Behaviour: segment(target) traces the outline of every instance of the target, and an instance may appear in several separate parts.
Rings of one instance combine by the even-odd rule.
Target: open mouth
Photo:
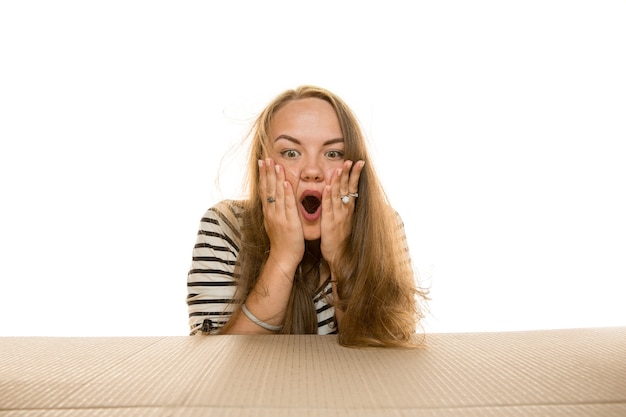
[[[302,201],[302,205],[307,213],[312,214],[316,212],[321,204],[321,200],[315,196],[313,195],[307,195]]]

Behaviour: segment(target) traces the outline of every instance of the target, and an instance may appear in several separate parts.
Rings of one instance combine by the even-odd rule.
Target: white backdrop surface
[[[232,159],[221,172],[222,193],[214,186],[222,156],[241,139],[255,114],[278,92],[302,84],[316,84],[337,92],[353,107],[363,125],[391,201],[405,221],[414,262],[432,297],[425,329],[430,332],[492,331],[626,325],[626,304],[622,301],[626,276],[626,150],[626,4],[622,1],[398,1],[376,2],[320,1],[313,3],[280,1],[180,2],[176,1],[6,2],[0,3],[0,170],[2,203],[0,207],[0,336],[39,335],[187,335],[186,276],[200,216],[218,199],[230,196],[242,168]]]

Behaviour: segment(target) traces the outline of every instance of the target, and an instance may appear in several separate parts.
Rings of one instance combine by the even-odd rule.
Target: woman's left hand
[[[330,184],[325,187],[322,199],[321,234],[321,251],[324,258],[329,264],[332,271],[335,255],[341,251],[346,244],[351,233],[352,223],[352,216],[354,212],[357,197],[349,196],[349,200],[346,204],[342,201],[342,197],[351,194],[357,193],[359,180],[361,172],[365,164],[362,160],[357,161],[353,167],[353,162],[348,160],[344,162],[342,167],[337,169],[334,174]]]

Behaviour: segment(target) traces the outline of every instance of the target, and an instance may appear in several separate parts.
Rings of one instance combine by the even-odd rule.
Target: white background
[[[306,82],[334,90],[352,106],[364,126],[391,202],[404,218],[415,264],[433,296],[425,329],[430,332],[492,331],[626,325],[624,285],[626,278],[626,150],[626,4],[622,1],[442,1],[403,2],[149,1],[67,2],[8,1],[0,3],[0,283],[0,335],[187,335],[186,276],[200,216],[218,199],[229,196],[242,169],[232,157],[222,166],[223,192],[214,187],[221,158],[245,133],[253,116],[277,93]]]

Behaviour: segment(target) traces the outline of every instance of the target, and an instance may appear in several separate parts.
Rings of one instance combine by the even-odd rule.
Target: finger
[[[341,209],[341,196],[343,196],[340,184],[341,183],[341,179],[343,175],[343,167],[337,169],[334,173],[330,185],[331,189],[332,203],[332,209],[337,210]]]
[[[354,165],[350,173],[348,186],[347,191],[353,193],[358,191],[358,185],[361,173],[365,165],[365,161],[359,159]]]
[[[283,179],[282,184],[283,184],[284,204],[288,220],[292,220],[299,219],[297,210],[297,206],[296,202],[295,193],[291,184]]]
[[[277,214],[282,217],[286,215],[287,207],[287,203],[285,193],[285,176],[283,167],[279,165],[275,165],[273,170],[275,175],[275,202],[276,207],[275,208]]]
[[[265,176],[266,190],[265,188],[266,194],[262,198],[266,200],[270,198],[276,199],[276,176],[275,165],[274,161],[270,158],[266,158],[265,163]],[[275,205],[275,202],[272,202],[271,205]]]
[[[331,185],[326,185],[323,191],[322,198],[322,223],[328,222],[332,221],[333,217],[333,201],[336,197],[333,193]]]
[[[294,190],[290,182],[286,180],[286,173],[283,166],[279,165],[276,165],[276,195],[277,203],[279,203],[283,209],[288,220],[299,219],[297,209],[296,199]]]
[[[267,204],[265,199],[267,195],[266,176],[267,178],[266,171],[266,165],[264,160],[258,160],[259,174],[259,181],[258,185],[259,189],[259,197],[264,207]]]
[[[342,174],[339,178],[340,182],[340,192],[341,196],[347,195],[350,191],[350,190],[348,182],[351,174],[349,174],[353,163],[352,161],[348,160],[349,161],[345,161],[343,165]],[[343,173],[344,173],[346,174],[344,176]]]
[[[274,186],[275,192],[273,195],[278,203],[284,205],[284,186],[282,185],[285,180],[284,177],[284,171],[280,165],[274,165],[274,182],[275,180]]]

